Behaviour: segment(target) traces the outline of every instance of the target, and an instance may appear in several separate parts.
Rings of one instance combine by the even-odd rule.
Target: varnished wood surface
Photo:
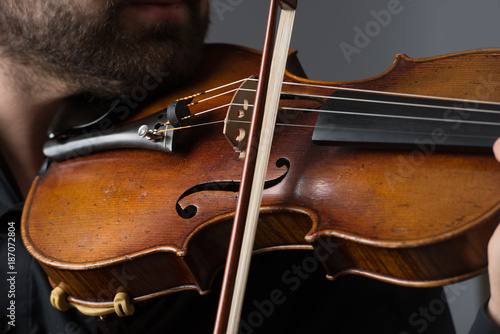
[[[331,278],[348,273],[367,275],[398,284],[432,286],[467,278],[486,269],[486,242],[500,219],[499,207],[500,167],[491,154],[425,152],[417,148],[410,150],[379,150],[315,145],[311,139],[313,127],[277,126],[268,172],[269,181],[283,175],[287,169],[274,166],[281,157],[289,161],[290,169],[282,183],[263,191],[263,211],[255,247],[256,251],[289,248],[315,249],[318,254],[330,254],[323,262]],[[242,162],[222,133],[222,123],[181,131],[175,152],[170,154],[137,150],[120,150],[104,152],[52,164],[47,173],[35,181],[25,207],[22,227],[23,239],[29,251],[43,266],[54,285],[62,284],[73,300],[83,304],[109,304],[118,288],[126,290],[136,302],[151,296],[188,288],[205,292],[224,261],[237,192],[223,190],[217,182],[240,180]],[[377,77],[358,82],[340,83],[315,82],[288,74],[287,80],[379,90],[448,97],[500,101],[500,52],[495,50],[483,50],[413,61],[400,54],[391,69]],[[139,115],[136,119],[165,107],[175,99],[256,74],[261,55],[233,47],[211,46],[209,66],[203,68],[195,83],[166,96]],[[174,206],[185,190],[214,181],[213,190],[191,194],[180,201],[181,206],[196,205],[198,212],[192,219],[180,218]],[[279,122],[314,125],[317,113],[286,113]],[[230,95],[193,106],[192,113],[230,102]],[[193,124],[223,119],[225,110],[193,118]],[[308,93],[330,95],[332,90],[324,88],[309,88]],[[289,92],[305,92],[303,87],[283,86]],[[116,279],[117,273],[128,273],[124,282]],[[121,284],[109,284],[113,279]]]

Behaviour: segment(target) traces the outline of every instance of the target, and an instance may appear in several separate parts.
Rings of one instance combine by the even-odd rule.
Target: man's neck
[[[40,85],[42,81],[35,77],[24,77],[21,83],[13,81],[13,73],[7,73],[12,67],[8,66],[6,61],[0,59],[0,151],[4,156],[8,163],[23,195],[26,196],[33,180],[43,162],[42,147],[47,137],[46,133],[48,125],[64,99],[68,94],[61,84],[56,82],[46,82]],[[31,86],[29,79],[39,87],[46,87],[45,90]],[[18,70],[15,75],[21,75]],[[30,72],[24,71],[25,75]]]

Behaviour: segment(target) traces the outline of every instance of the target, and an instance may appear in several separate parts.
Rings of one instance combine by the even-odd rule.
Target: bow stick
[[[297,1],[293,0],[281,1],[271,0],[258,84],[253,111],[243,171],[235,217],[224,274],[214,333],[237,333],[240,319],[246,284],[257,226],[268,163],[285,68],[290,42]],[[278,5],[282,9],[277,34],[276,27]]]

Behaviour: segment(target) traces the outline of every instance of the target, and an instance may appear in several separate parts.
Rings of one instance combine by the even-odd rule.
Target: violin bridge
[[[257,86],[257,80],[245,80],[234,95],[226,115],[223,132],[235,150],[235,151],[240,153],[239,159],[244,159],[248,138],[248,134],[250,130],[250,126],[253,108],[253,102],[255,99],[255,93]]]

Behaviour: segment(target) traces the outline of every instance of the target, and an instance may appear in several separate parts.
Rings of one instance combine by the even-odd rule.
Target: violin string
[[[198,96],[213,92],[214,91],[219,90],[232,85],[236,85],[237,84],[245,81],[249,79],[248,78],[244,78],[235,81],[231,83],[226,84],[210,89],[190,95],[189,96],[178,99],[178,101],[181,100],[185,100]],[[188,107],[194,105],[195,105],[202,101],[197,101],[199,102],[194,102],[187,105]],[[224,93],[225,94],[228,92]]]
[[[190,115],[185,117],[185,119],[192,117],[203,115],[203,114],[212,112],[223,108],[229,107],[232,105],[236,105],[233,103],[229,103],[219,106],[206,110],[204,110],[195,114]]]
[[[242,88],[235,88],[225,92],[200,100],[187,105],[187,107],[193,106],[200,103],[209,101],[209,100],[217,98],[222,96],[225,95],[239,91],[248,91],[255,92],[255,90],[253,90]]]
[[[305,108],[291,107],[280,107],[280,110],[312,112],[320,112],[335,114],[344,114],[357,116],[380,117],[390,118],[397,119],[402,119],[421,120],[443,122],[451,122],[463,124],[469,124],[486,125],[499,126],[500,123],[481,121],[466,120],[462,119],[450,118],[442,118],[422,117],[402,115],[395,115],[370,113],[356,112],[336,110],[329,110],[321,109],[323,110]],[[228,103],[228,104],[218,107],[213,108],[193,115],[199,115],[203,113],[211,112],[225,107],[234,106],[239,106],[243,107],[243,104],[233,103]],[[248,105],[248,107],[253,107],[253,105]],[[470,111],[476,111],[475,109]]]
[[[310,111],[318,112],[322,112],[334,114],[344,114],[358,116],[381,117],[397,119],[404,119],[419,120],[441,122],[451,122],[463,124],[470,124],[485,125],[500,126],[500,123],[481,121],[476,121],[464,120],[452,118],[442,118],[422,117],[402,115],[375,114],[371,113],[353,112],[348,111],[332,110],[320,110],[304,108],[290,107],[283,107],[280,109],[286,110],[299,111],[312,112]]]
[[[377,103],[381,104],[396,105],[413,107],[430,108],[436,109],[455,110],[476,112],[493,113],[498,113],[498,111],[476,108],[468,108],[456,106],[451,107],[449,106],[436,105],[415,103],[402,102],[381,100],[365,99],[345,97],[333,96],[311,95],[307,94],[298,93],[289,95],[293,95],[318,98],[334,100],[342,100],[356,102]],[[478,100],[477,103],[481,103]]]
[[[339,130],[359,131],[366,132],[384,133],[405,134],[426,135],[426,132],[410,131],[385,130],[373,129],[363,129],[346,127],[336,126],[337,125],[329,126],[324,126],[295,124],[285,123],[276,123],[277,126],[284,126],[306,128],[316,128],[332,130],[332,129]],[[470,136],[472,135],[451,134],[447,134],[447,136],[456,137],[469,138],[480,139],[478,138],[493,139],[497,139],[499,136],[484,136],[478,135]],[[230,120],[224,120],[225,123],[245,123],[250,124],[250,121]]]
[[[398,117],[400,116],[396,117],[397,118],[428,121],[459,122],[462,124],[491,125],[489,126],[500,126],[500,123],[487,122],[479,121],[472,121],[462,120],[462,121],[454,119],[444,119],[430,118],[420,117],[404,116]],[[391,115],[376,114],[362,113],[352,113],[350,112],[336,111],[329,110],[325,112],[332,113],[338,113],[343,114],[367,116],[384,117],[394,118],[395,117]],[[276,123],[276,125],[288,126],[307,127],[317,127],[314,125],[297,124],[283,123]],[[297,108],[283,107],[279,110],[306,111],[312,111],[305,108]],[[229,120],[225,120],[225,122],[230,123],[230,122],[237,123],[250,123],[249,121]],[[383,132],[411,133],[414,132],[402,131],[384,131]],[[331,128],[340,129],[334,125],[329,127],[324,126],[321,128]],[[343,129],[350,129],[355,130],[355,128],[340,128]]]
[[[287,85],[305,87],[310,87],[326,89],[348,91],[362,93],[371,93],[381,95],[385,95],[403,97],[428,99],[446,101],[451,102],[472,103],[476,103],[496,105],[500,105],[500,102],[492,101],[488,101],[468,99],[464,99],[443,97],[437,96],[405,93],[385,91],[381,91],[365,89],[354,88],[339,86],[332,86],[316,84],[312,84],[292,82],[283,82],[283,85]],[[247,80],[257,80],[259,79],[251,78]],[[314,96],[310,95],[304,94],[304,96]]]
[[[345,87],[335,86],[331,86],[311,84],[305,84],[289,82],[284,82],[284,84],[293,85],[304,86],[318,88],[323,88],[327,89],[348,91],[362,93],[370,93],[382,95],[386,95],[403,97],[416,98],[428,99],[446,101],[450,102],[473,103],[489,104],[499,106],[500,102],[492,101],[488,101],[468,99],[451,98],[428,95],[413,94],[385,91],[381,91],[361,89]]]
[[[180,130],[191,128],[199,127],[204,126],[212,125],[225,122],[225,120],[218,120],[216,121],[202,123],[191,125],[183,126],[172,128],[165,129],[161,130],[158,130],[157,133],[163,133]]]
[[[296,96],[302,96],[308,98],[317,98],[329,100],[343,100],[357,102],[375,103],[382,104],[405,106],[414,107],[429,108],[458,111],[466,111],[482,113],[496,113],[498,111],[478,108],[472,108],[457,106],[456,105],[452,107],[448,106],[404,102],[380,100],[355,98],[309,94],[297,93],[289,93],[289,95]],[[446,99],[429,96],[394,93],[390,93],[389,95],[395,95],[408,97],[433,98],[445,101],[471,103],[478,103],[494,105],[500,105],[500,103],[489,101],[470,100],[460,99]],[[197,104],[231,93],[238,91],[240,89],[236,88],[190,104],[189,106]],[[196,116],[206,113],[203,111],[198,113],[187,116],[187,118]],[[361,92],[376,92],[383,95],[385,92],[357,90]],[[242,88],[242,91],[256,92],[255,90]],[[315,86],[327,88],[329,86],[308,85],[311,86]],[[210,111],[218,109],[219,107],[210,109]],[[242,80],[234,82],[237,83],[242,82],[240,81]],[[215,88],[209,91],[217,90]],[[352,90],[346,88],[344,90]],[[228,106],[228,104],[220,107]],[[247,79],[250,80],[257,80],[255,79]]]
[[[319,128],[331,130],[339,130],[358,131],[380,133],[406,134],[423,135],[429,134],[425,132],[411,131],[384,130],[372,129],[363,129],[346,127],[336,126],[337,125],[329,126],[321,126],[300,124],[282,123],[277,122],[276,126],[296,127],[305,128]],[[168,132],[198,127],[213,125],[223,123],[229,123],[250,124],[250,121],[230,120],[225,119],[221,120],[185,126],[174,128],[159,130],[158,133]],[[454,134],[447,134],[447,136],[453,137],[457,137],[475,139],[495,139],[499,137],[497,136],[467,135]]]

